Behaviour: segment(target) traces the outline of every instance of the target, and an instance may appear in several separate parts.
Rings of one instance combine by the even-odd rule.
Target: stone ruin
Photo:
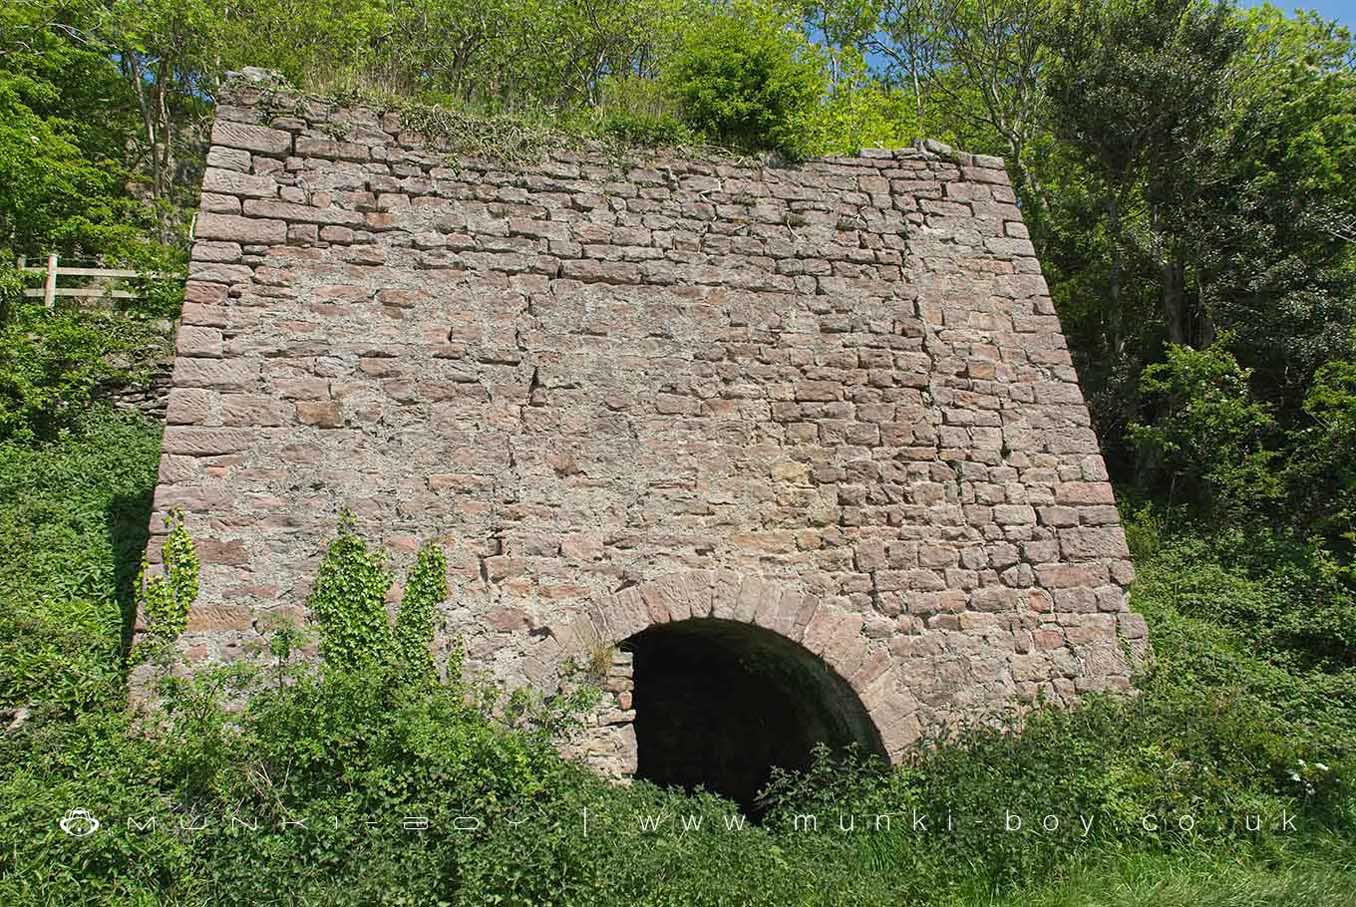
[[[857,744],[896,760],[922,737],[1044,699],[1067,704],[1086,691],[1125,690],[1148,645],[1144,620],[1126,608],[1131,566],[1106,472],[1054,308],[1001,160],[932,144],[779,166],[735,157],[561,146],[519,165],[452,154],[446,137],[419,134],[398,115],[238,82],[217,108],[169,401],[151,531],[180,508],[203,556],[202,591],[180,645],[193,664],[247,657],[274,614],[304,620],[307,591],[344,507],[403,572],[423,539],[440,543],[450,563],[439,650],[463,645],[468,672],[547,693],[592,673],[606,700],[571,750],[611,773],[710,787],[746,801],[772,765],[802,766],[814,743]]]

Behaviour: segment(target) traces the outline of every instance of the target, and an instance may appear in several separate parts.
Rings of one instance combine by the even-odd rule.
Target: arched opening
[[[816,655],[771,630],[733,621],[701,618],[653,626],[629,638],[623,647],[634,653],[634,705],[639,777],[664,786],[701,787],[737,801],[747,812],[756,813],[755,797],[768,780],[773,765],[793,770],[808,767],[813,748],[821,742],[837,750],[855,743],[874,753],[885,754],[878,733],[852,688]]]

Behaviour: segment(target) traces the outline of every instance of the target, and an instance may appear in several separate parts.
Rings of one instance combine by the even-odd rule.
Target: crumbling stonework
[[[394,115],[244,86],[218,107],[178,345],[152,528],[170,508],[183,509],[203,555],[202,592],[182,644],[193,661],[241,658],[271,612],[302,617],[307,589],[343,506],[404,566],[423,539],[438,539],[450,562],[445,640],[464,639],[468,667],[507,683],[554,689],[567,662],[605,658],[614,699],[600,733],[582,749],[621,772],[635,764],[625,660],[608,653],[651,625],[695,617],[760,625],[817,655],[856,692],[886,752],[896,757],[926,730],[1041,696],[1066,703],[1083,691],[1128,688],[1132,663],[1146,651],[1145,622],[1125,605],[1131,567],[1107,476],[1053,307],[1001,161],[930,146],[785,166],[645,153],[623,162],[603,150],[561,151],[526,167],[450,157]]]

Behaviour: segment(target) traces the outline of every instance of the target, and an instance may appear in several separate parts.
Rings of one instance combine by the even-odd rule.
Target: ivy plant
[[[393,580],[381,554],[370,549],[366,541],[357,534],[355,518],[349,510],[340,516],[338,536],[330,544],[320,566],[313,589],[307,600],[308,609],[319,623],[321,632],[321,652],[329,665],[343,669],[383,660],[391,651],[392,635],[385,604],[385,596]]]
[[[421,547],[416,563],[408,578],[397,617],[395,631],[395,649],[401,671],[407,677],[413,679],[434,677],[434,668],[431,651],[436,606],[447,598],[446,559],[438,544],[428,542]]]
[[[151,573],[149,561],[143,558],[137,589],[138,610],[144,615],[146,630],[138,652],[138,657],[144,657],[174,641],[186,629],[189,610],[199,594],[200,562],[192,539],[184,525],[182,512],[173,510],[165,519],[165,526],[169,531],[162,548],[163,571]]]

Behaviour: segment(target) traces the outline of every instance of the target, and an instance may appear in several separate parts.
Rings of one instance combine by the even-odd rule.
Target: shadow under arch
[[[772,767],[806,769],[818,743],[838,751],[854,745],[885,758],[887,754],[878,730],[854,689],[818,655],[775,631],[749,623],[709,617],[694,617],[650,626],[624,640],[621,647],[634,653],[635,730],[638,755],[637,777],[665,786],[702,787],[738,802],[746,811],[756,815],[755,796],[768,781]]]

